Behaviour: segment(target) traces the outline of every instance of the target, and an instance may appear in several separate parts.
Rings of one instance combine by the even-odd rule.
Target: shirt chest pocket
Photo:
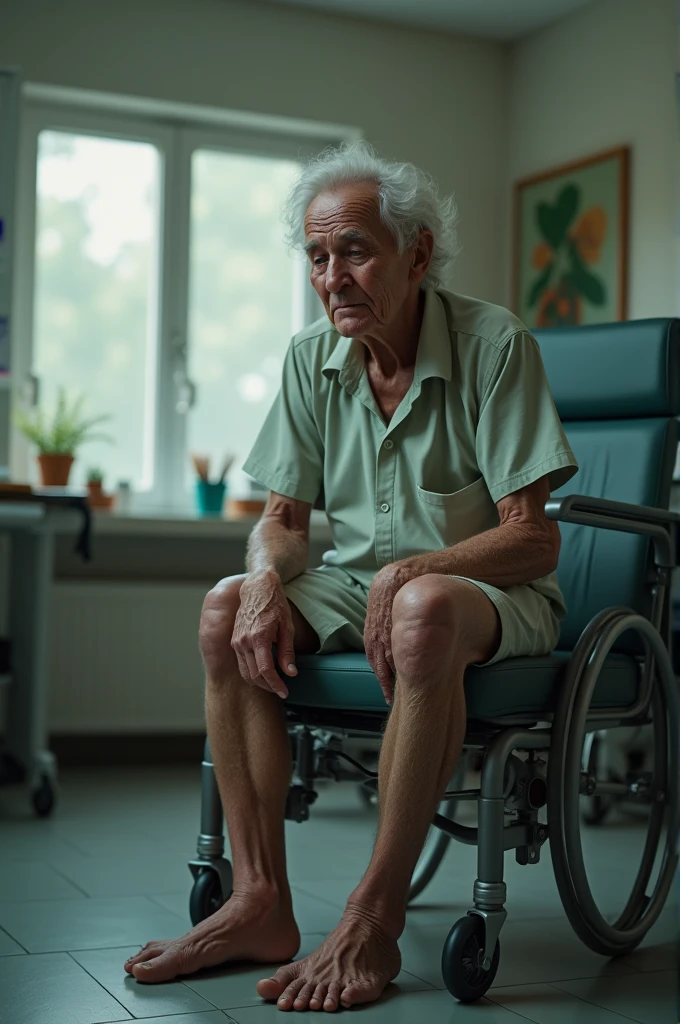
[[[420,507],[443,546],[449,546],[496,526],[499,520],[497,511],[488,491],[484,477],[480,478],[460,490],[450,493],[441,493],[429,491],[417,485],[417,491]]]

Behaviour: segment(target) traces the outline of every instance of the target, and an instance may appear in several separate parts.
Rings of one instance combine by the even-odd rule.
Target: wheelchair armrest
[[[677,548],[676,537],[680,521],[680,515],[668,510],[576,494],[557,499],[550,499],[545,506],[546,516],[552,520],[649,536],[654,544],[656,564],[668,568],[675,567]]]

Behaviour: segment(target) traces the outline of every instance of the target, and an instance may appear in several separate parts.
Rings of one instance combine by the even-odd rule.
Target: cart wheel
[[[489,970],[485,970],[480,963],[480,955],[483,954],[485,937],[485,922],[478,914],[470,914],[456,921],[447,937],[442,954],[442,974],[447,989],[455,998],[464,1003],[476,1001],[483,997],[493,983],[498,968],[500,956],[500,943],[497,941]]]
[[[48,775],[42,774],[40,781],[40,785],[32,791],[32,802],[35,813],[40,817],[47,817],[52,813],[56,799],[56,794],[53,781]]]
[[[214,869],[204,869],[195,879],[190,895],[190,916],[193,926],[209,917],[222,907],[225,901],[222,891],[219,874]]]

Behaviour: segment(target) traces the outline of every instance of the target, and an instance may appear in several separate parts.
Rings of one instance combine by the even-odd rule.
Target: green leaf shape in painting
[[[562,245],[569,225],[573,219],[578,209],[581,196],[581,189],[574,184],[567,184],[561,190],[554,205],[542,202],[537,205],[537,216],[539,227],[546,241],[556,250]]]
[[[607,294],[605,285],[600,278],[590,272],[581,258],[575,245],[570,242],[569,249],[571,264],[571,268],[568,278],[587,301],[596,306],[603,306],[607,300]]]
[[[534,282],[529,292],[527,302],[529,309],[533,307],[548,284],[555,265],[553,261],[546,267]]]

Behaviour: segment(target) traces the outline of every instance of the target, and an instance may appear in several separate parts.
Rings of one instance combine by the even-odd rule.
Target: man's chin
[[[348,309],[345,311],[337,311],[333,316],[332,320],[336,329],[342,336],[349,337],[356,337],[368,331],[374,319],[364,310],[355,310]]]

